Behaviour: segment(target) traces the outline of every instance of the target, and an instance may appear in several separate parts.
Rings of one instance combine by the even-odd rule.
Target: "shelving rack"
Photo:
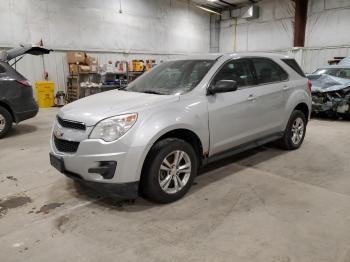
[[[89,95],[101,92],[110,90],[123,88],[127,86],[127,84],[133,81],[138,77],[144,73],[144,71],[128,71],[128,63],[129,62],[125,61],[125,66],[126,68],[125,72],[121,72],[109,73],[110,74],[116,75],[116,80],[118,80],[119,84],[113,83],[115,84],[103,84],[100,88],[94,87],[87,87],[85,88],[81,86],[81,82],[89,82],[100,83],[102,75],[96,72],[82,72],[78,67],[78,74],[74,75],[69,75],[67,78],[67,88],[66,86],[67,101],[69,103]],[[89,88],[89,90],[85,89]]]
[[[76,75],[69,75],[67,81],[67,87],[66,91],[67,97],[68,102],[72,102],[79,99],[83,97],[81,85],[82,82],[99,82],[98,77],[99,79],[99,74],[96,72],[78,72],[78,74]]]

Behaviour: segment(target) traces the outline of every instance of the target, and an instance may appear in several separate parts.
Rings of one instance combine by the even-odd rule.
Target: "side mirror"
[[[230,92],[236,91],[238,87],[237,82],[233,80],[219,80],[214,86],[209,88],[208,91],[209,94],[221,93]]]

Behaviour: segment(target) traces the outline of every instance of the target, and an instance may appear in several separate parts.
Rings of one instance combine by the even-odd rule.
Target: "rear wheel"
[[[0,138],[4,137],[9,131],[11,129],[13,121],[12,118],[11,114],[4,108],[2,107],[0,107]]]
[[[151,150],[148,157],[147,157],[141,183],[141,189],[145,196],[154,202],[163,203],[168,203],[178,200],[186,194],[190,188],[197,173],[198,165],[198,160],[195,152],[192,146],[183,140],[172,138],[168,138],[156,143]]]
[[[303,112],[299,110],[294,110],[289,120],[283,137],[280,141],[280,143],[281,147],[288,150],[292,150],[296,149],[300,147],[304,139],[306,130],[306,125],[307,123],[306,118]]]

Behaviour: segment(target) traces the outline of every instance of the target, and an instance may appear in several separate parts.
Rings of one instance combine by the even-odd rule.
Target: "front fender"
[[[206,101],[196,101],[195,103],[191,101],[181,101],[181,100],[174,104],[171,104],[164,108],[141,113],[138,117],[141,121],[136,128],[132,136],[129,140],[132,148],[137,148],[140,153],[136,162],[137,164],[137,174],[141,174],[142,167],[149,151],[157,140],[168,132],[178,129],[185,129],[190,131],[197,135],[202,144],[203,150],[207,151],[209,147],[208,115]]]

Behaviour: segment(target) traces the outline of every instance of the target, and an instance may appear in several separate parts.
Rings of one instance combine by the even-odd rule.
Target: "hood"
[[[350,66],[350,57],[347,57],[343,59],[338,63],[338,65],[345,66]]]
[[[143,109],[147,107],[163,104],[179,100],[179,96],[175,95],[158,95],[124,91],[113,90],[94,95],[78,100],[63,107],[59,113],[59,116],[64,119],[85,123],[88,126],[92,126],[103,119],[110,117],[127,113],[138,113]]]
[[[312,81],[312,86],[311,91],[314,92],[326,92],[337,91],[346,88],[350,86],[350,80],[348,79],[341,78],[324,74],[319,75],[315,74],[309,74],[311,75],[307,75],[307,78]]]
[[[19,47],[0,52],[0,60],[4,61],[8,61],[12,59],[25,54],[38,55],[48,54],[52,51],[54,51],[52,49],[48,49],[41,46],[33,45],[22,45]]]

